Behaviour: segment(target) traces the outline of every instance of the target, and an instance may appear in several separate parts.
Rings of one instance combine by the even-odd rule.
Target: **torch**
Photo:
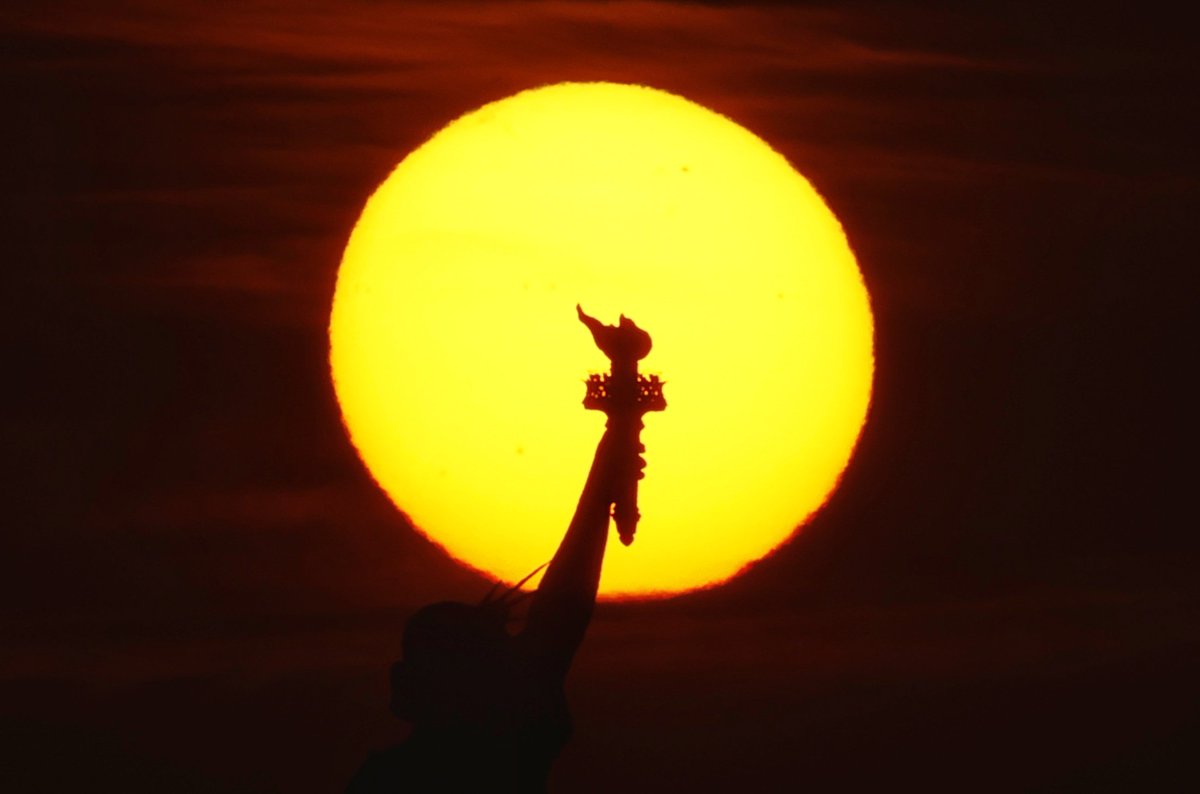
[[[608,418],[608,427],[616,445],[615,457],[616,483],[612,513],[621,542],[627,546],[632,543],[640,515],[637,502],[638,482],[644,475],[645,462],[641,454],[646,450],[640,438],[645,412],[666,410],[666,402],[662,392],[663,383],[657,375],[643,375],[638,372],[637,362],[649,353],[651,345],[650,336],[622,314],[618,326],[606,326],[577,308],[580,319],[591,331],[598,346],[611,361],[611,372],[589,374],[583,406],[587,409],[604,411]]]

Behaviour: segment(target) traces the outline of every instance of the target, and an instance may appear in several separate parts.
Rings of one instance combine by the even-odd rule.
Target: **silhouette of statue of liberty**
[[[571,721],[564,691],[565,678],[593,614],[611,517],[615,517],[623,542],[630,543],[637,520],[636,489],[644,464],[639,436],[644,411],[665,409],[659,379],[638,376],[636,363],[650,351],[650,336],[623,315],[618,326],[605,326],[576,307],[580,318],[612,363],[612,374],[590,376],[584,407],[605,410],[609,417],[571,522],[529,605],[525,627],[517,635],[507,633],[509,614],[523,581],[496,598],[497,585],[478,606],[446,601],[424,607],[409,619],[402,637],[403,658],[391,669],[391,711],[414,726],[404,743],[369,755],[349,785],[349,794],[384,792],[545,792],[550,767],[571,734]]]

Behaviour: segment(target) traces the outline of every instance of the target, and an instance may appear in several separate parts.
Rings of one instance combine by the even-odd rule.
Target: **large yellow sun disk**
[[[492,103],[453,122],[405,159],[368,201],[343,256],[331,317],[331,365],[345,424],[369,471],[415,526],[461,561],[512,582],[551,557],[570,517],[605,418],[581,408],[583,375],[608,365],[574,315],[575,303],[609,323],[623,312],[652,333],[655,348],[641,366],[665,378],[668,411],[648,416],[643,434],[649,465],[640,490],[641,524],[633,547],[610,547],[600,590],[607,594],[671,593],[721,581],[777,547],[825,501],[849,459],[865,417],[871,393],[873,325],[866,291],[841,226],[811,185],[765,143],[728,119],[672,94],[635,86],[597,83],[548,86]]]

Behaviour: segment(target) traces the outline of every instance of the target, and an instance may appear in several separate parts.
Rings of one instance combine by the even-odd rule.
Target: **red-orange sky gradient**
[[[337,262],[362,202],[405,154],[460,113],[534,85],[571,80],[631,81],[666,89],[727,115],[769,142],[814,183],[846,228],[873,298],[877,368],[871,417],[839,491],[800,537],[723,589],[659,603],[602,607],[569,682],[577,735],[553,774],[556,791],[863,790],[915,780],[927,791],[1140,790],[1195,772],[1198,536],[1190,515],[1193,390],[1183,384],[1195,352],[1197,180],[1194,27],[1140,7],[1117,13],[1086,4],[839,4],[632,2],[51,2],[0,11],[5,271],[7,516],[0,546],[4,651],[0,656],[0,762],[14,790],[108,788],[129,791],[338,791],[367,750],[402,735],[386,711],[386,675],[405,616],[430,600],[479,598],[490,584],[453,563],[410,530],[362,469],[343,433],[327,371],[327,325]]]

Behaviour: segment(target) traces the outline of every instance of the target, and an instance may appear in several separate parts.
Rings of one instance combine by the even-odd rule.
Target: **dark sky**
[[[1142,3],[1117,13],[1084,4],[746,4],[659,2],[110,2],[0,10],[6,327],[4,430],[9,511],[0,545],[5,653],[0,654],[0,766],[26,791],[58,791],[74,783],[130,791],[337,791],[366,751],[403,735],[386,712],[386,675],[405,616],[429,600],[478,598],[489,585],[415,534],[372,483],[343,435],[327,371],[325,329],[339,255],[363,201],[403,155],[458,114],[527,87],[567,80],[635,81],[675,92],[730,116],[771,143],[812,181],[844,223],[871,292],[878,325],[875,402],[858,452],[832,502],[786,547],[722,589],[667,601],[602,607],[569,684],[578,731],[554,775],[556,791],[855,790],[907,782],[942,791],[1138,791],[1197,771],[1200,645],[1192,425],[1197,211],[1200,207],[1195,29]]]

